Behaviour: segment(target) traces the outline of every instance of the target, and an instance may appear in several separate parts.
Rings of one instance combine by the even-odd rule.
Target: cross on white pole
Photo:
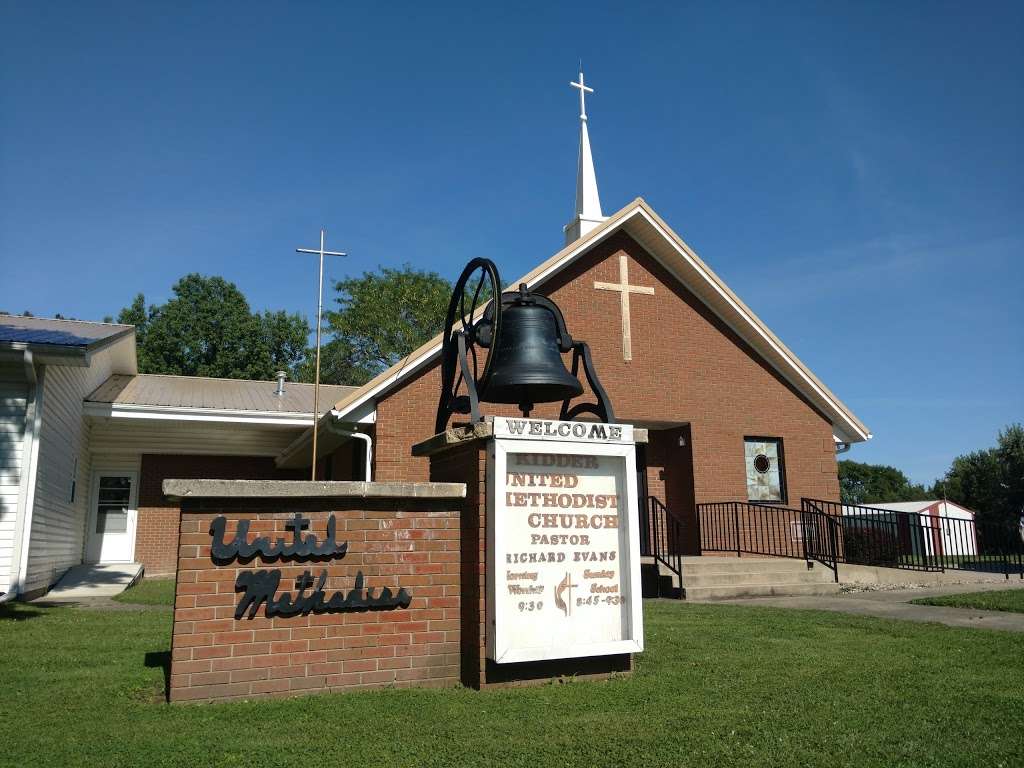
[[[319,393],[322,304],[324,256],[347,256],[347,253],[329,251],[325,250],[325,240],[326,230],[322,228],[320,234],[320,245],[319,249],[296,248],[296,253],[319,254],[318,307],[317,315],[316,334],[315,372],[314,391],[313,428],[311,480],[316,480],[317,442],[319,414]]]
[[[632,360],[631,343],[630,312],[630,293],[653,295],[656,290],[652,287],[630,285],[628,281],[628,260],[626,254],[620,254],[619,259],[620,283],[610,283],[595,281],[594,288],[599,290],[616,291],[621,292],[620,302],[623,344],[623,360],[628,361]]]
[[[570,82],[571,86],[579,89],[580,95],[580,119],[586,122],[587,118],[585,108],[585,93],[594,93],[594,89],[585,85],[584,76],[581,68],[579,75],[579,82]]]

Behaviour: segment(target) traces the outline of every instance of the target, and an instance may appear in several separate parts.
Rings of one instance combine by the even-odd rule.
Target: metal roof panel
[[[134,327],[130,325],[8,315],[0,315],[0,342],[9,342],[83,348],[87,348],[111,338],[128,332]]]
[[[312,384],[285,382],[284,395],[276,396],[277,381],[260,381],[149,374],[113,375],[86,397],[86,402],[157,407],[187,408],[248,411],[260,413],[313,413],[314,388]],[[357,387],[321,384],[320,411],[329,410],[336,401],[354,391]]]

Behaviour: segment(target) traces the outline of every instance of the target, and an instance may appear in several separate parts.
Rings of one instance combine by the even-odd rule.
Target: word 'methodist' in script
[[[240,572],[236,579],[235,592],[243,592],[235,611],[235,619],[241,619],[247,610],[250,618],[254,618],[262,605],[267,618],[325,613],[406,608],[411,604],[411,596],[404,587],[395,592],[385,586],[378,594],[373,588],[365,588],[365,579],[361,569],[355,576],[353,588],[347,591],[339,590],[328,596],[324,589],[329,574],[324,568],[316,580],[308,569],[296,579],[296,592],[278,592],[282,576],[281,569]],[[348,549],[348,542],[337,543],[336,538],[336,520],[333,514],[328,517],[326,535],[322,541],[313,533],[304,534],[311,522],[298,512],[284,525],[292,534],[290,539],[259,536],[250,541],[248,535],[251,521],[239,519],[232,541],[225,541],[227,519],[220,515],[211,523],[211,558],[219,564],[227,564],[234,560],[247,561],[259,555],[263,560],[335,559],[344,557]]]

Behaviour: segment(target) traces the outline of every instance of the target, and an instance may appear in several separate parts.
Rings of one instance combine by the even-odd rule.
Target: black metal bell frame
[[[469,414],[473,422],[480,421],[479,401],[516,404],[527,416],[536,403],[563,401],[559,419],[570,420],[583,413],[590,413],[606,423],[615,421],[611,403],[597,377],[587,342],[572,340],[558,306],[542,295],[531,293],[523,283],[518,290],[501,294],[500,303],[491,300],[501,285],[496,266],[490,260],[478,258],[469,263],[455,285],[446,318],[442,352],[442,388],[436,420],[436,432],[443,432],[454,413]],[[597,403],[579,403],[570,408],[570,401],[584,392],[578,376],[581,361],[588,382],[597,399]],[[571,373],[565,369],[561,353],[573,352]],[[478,271],[481,276],[470,296],[467,286]],[[466,395],[458,394],[464,382]],[[478,360],[481,353],[486,355],[482,363]],[[481,313],[480,308],[486,300],[486,307]]]

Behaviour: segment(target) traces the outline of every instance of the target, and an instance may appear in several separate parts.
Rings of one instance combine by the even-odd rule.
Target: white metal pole
[[[319,412],[320,349],[321,345],[322,290],[323,286],[323,273],[325,242],[325,229],[322,227],[320,239],[319,266],[318,291],[318,304],[316,338],[313,428],[312,453],[311,480],[316,481],[317,444]]]

